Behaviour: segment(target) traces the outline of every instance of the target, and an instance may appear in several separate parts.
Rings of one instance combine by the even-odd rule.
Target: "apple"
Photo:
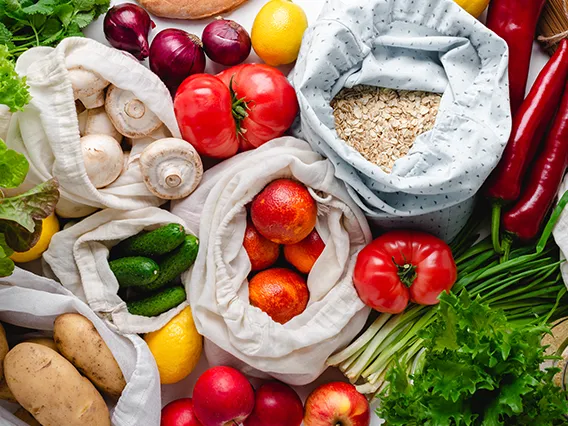
[[[255,405],[253,412],[245,421],[244,426],[300,426],[303,419],[303,405],[301,400],[295,391],[289,386],[279,382],[273,381],[265,384],[256,390]]]
[[[241,424],[253,411],[255,400],[254,390],[245,376],[234,368],[223,366],[218,366],[210,369],[203,373],[196,382],[193,393],[193,401],[195,413],[203,426],[229,426]]]
[[[332,382],[321,386],[315,389],[308,397],[306,401],[304,420],[305,426],[370,426],[370,409],[369,404],[366,398],[356,390],[355,386],[351,384],[343,382]]]
[[[171,402],[162,409],[160,426],[202,426],[195,414],[193,403],[191,398],[183,398]]]

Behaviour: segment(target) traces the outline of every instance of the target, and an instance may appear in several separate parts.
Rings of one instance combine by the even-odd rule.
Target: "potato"
[[[59,351],[53,339],[45,337],[34,337],[36,338],[31,338],[26,340],[26,342],[39,344],[47,347],[57,352],[59,352]]]
[[[4,379],[3,378],[3,361],[5,357],[9,350],[8,341],[7,343],[6,334],[4,329],[1,323],[0,326],[0,380]]]
[[[126,385],[124,377],[117,363],[110,350],[90,320],[79,314],[69,313],[57,317],[54,324],[54,340],[59,351],[65,357],[84,375],[91,380],[99,390],[112,397],[119,398]]]
[[[3,400],[11,402],[17,402],[14,396],[8,387],[7,382],[3,379],[1,380],[0,381],[0,400]]]
[[[25,342],[17,345],[7,354],[4,361],[5,377],[7,384],[21,406],[29,412],[44,426],[110,426],[110,414],[103,398],[90,381],[82,376],[69,361],[51,349],[38,344]]]
[[[29,412],[22,408],[19,408],[14,414],[14,416],[21,420],[25,423],[31,426],[42,426]]]

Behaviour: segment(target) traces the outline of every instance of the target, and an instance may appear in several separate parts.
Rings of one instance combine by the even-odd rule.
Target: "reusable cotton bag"
[[[372,223],[385,227],[411,227],[425,230],[447,239],[453,237],[465,223],[473,208],[474,196],[497,163],[507,142],[511,128],[507,73],[508,55],[506,43],[451,0],[327,0],[319,19],[306,31],[298,60],[290,78],[297,92],[302,117],[294,132],[297,136],[307,140],[313,148],[331,160],[336,168],[336,176],[347,184],[348,191]],[[444,93],[434,129],[418,137],[407,156],[398,159],[390,175],[370,162],[338,137],[330,101],[345,87],[350,88],[359,85],[369,85],[387,88]]]
[[[55,48],[39,47],[28,50],[17,60],[16,69],[19,74],[26,77],[32,101],[23,111],[12,114],[6,142],[9,147],[25,154],[30,163],[30,170],[22,189],[28,189],[55,176],[60,184],[61,198],[57,212],[65,217],[82,217],[98,208],[109,208],[129,210],[158,205],[164,202],[149,191],[144,183],[137,160],[142,150],[152,139],[147,139],[133,146],[127,168],[115,182],[102,189],[95,189],[86,173],[80,141],[79,127],[68,69],[80,66],[89,71],[93,71],[119,88],[133,92],[137,98],[161,120],[169,133],[176,137],[180,136],[173,109],[173,102],[168,90],[157,76],[129,55],[86,38],[69,38],[64,40]],[[0,111],[3,117],[0,122],[9,119],[9,112]]]
[[[127,384],[118,402],[110,408],[112,426],[155,426],[159,424],[161,407],[159,374],[153,356],[145,343],[139,336],[130,334],[122,336],[113,333],[91,309],[56,282],[17,268],[14,274],[5,278],[0,278],[0,321],[37,330],[52,330],[54,321],[60,314],[74,312],[81,314],[91,321],[111,351],[119,365],[126,380]],[[10,426],[25,426],[7,410],[0,406],[0,424]]]
[[[170,223],[178,223],[185,227],[184,221],[167,211],[155,206],[129,212],[107,209],[96,213],[65,230],[58,233],[52,238],[49,248],[43,255],[45,275],[55,277],[69,290],[88,305],[95,312],[104,318],[110,328],[122,334],[139,333],[146,333],[160,329],[187,306],[186,302],[156,317],[146,317],[130,314],[125,303],[118,294],[119,284],[109,266],[108,260],[110,249],[119,242],[144,230],[152,230]]]
[[[343,184],[335,178],[332,164],[310,149],[308,144],[297,139],[285,137],[270,142],[253,151],[240,154],[224,162],[205,173],[201,186],[185,200],[173,204],[171,212],[185,220],[191,232],[199,232],[200,250],[191,272],[184,279],[197,329],[206,339],[206,355],[210,363],[230,365],[240,368],[248,374],[262,378],[268,375],[293,385],[304,385],[316,379],[326,367],[325,360],[339,348],[349,343],[363,327],[369,312],[358,296],[352,282],[352,275],[357,254],[371,239],[371,233],[363,213],[350,198]],[[318,206],[318,219],[316,229],[326,244],[326,248],[314,266],[307,280],[310,296],[308,306],[304,312],[283,325],[275,322],[265,313],[249,304],[247,277],[252,266],[243,245],[247,216],[246,205],[269,183],[280,178],[292,178],[307,185]]]

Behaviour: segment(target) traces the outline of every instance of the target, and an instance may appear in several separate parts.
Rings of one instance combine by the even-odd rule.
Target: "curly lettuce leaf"
[[[8,245],[3,234],[0,233],[0,277],[3,277],[11,275],[14,269],[14,264],[10,258],[9,258],[14,252]]]
[[[411,376],[399,366],[392,368],[387,377],[390,386],[381,394],[381,406],[377,412],[390,426],[403,425],[470,426],[535,425],[550,426],[567,424],[564,415],[568,413],[568,403],[565,392],[553,384],[552,378],[558,369],[542,371],[540,367],[545,358],[545,350],[541,345],[542,335],[548,331],[547,327],[536,325],[519,326],[509,322],[502,310],[493,309],[464,293],[460,296],[442,294],[435,322],[421,332],[426,350],[422,369]]]
[[[0,104],[7,105],[11,112],[21,111],[24,106],[28,104],[31,99],[25,79],[16,74],[14,62],[10,59],[10,54],[7,45],[0,44]],[[0,33],[4,39],[9,37],[6,33],[7,27],[3,25]]]
[[[29,164],[24,155],[7,148],[6,144],[0,138],[0,188],[15,188],[22,184],[24,181],[29,169]]]

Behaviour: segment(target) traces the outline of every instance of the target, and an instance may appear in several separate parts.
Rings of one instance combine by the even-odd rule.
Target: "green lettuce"
[[[4,44],[0,44],[0,100],[0,104],[8,106],[11,112],[21,111],[25,105],[29,103],[30,97],[26,83],[25,78],[20,77],[16,72],[14,63],[11,59],[11,55],[9,52],[8,46]],[[0,25],[0,43],[2,38],[2,28]],[[5,154],[0,152],[0,157]]]

